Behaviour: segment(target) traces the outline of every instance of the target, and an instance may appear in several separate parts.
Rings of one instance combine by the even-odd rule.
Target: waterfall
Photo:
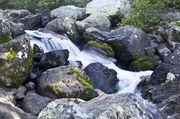
[[[135,90],[137,85],[141,80],[140,76],[144,76],[151,75],[152,73],[152,71],[133,72],[121,69],[115,65],[113,61],[109,58],[104,58],[104,57],[94,53],[86,51],[80,51],[77,46],[72,43],[69,39],[63,36],[59,37],[56,35],[49,33],[45,33],[37,31],[32,31],[26,30],[26,34],[27,33],[33,37],[36,37],[34,38],[33,39],[33,43],[41,47],[45,53],[46,52],[53,51],[53,50],[66,49],[69,51],[69,56],[68,60],[71,62],[81,61],[84,69],[87,65],[88,65],[92,63],[98,62],[109,68],[114,70],[117,72],[117,76],[119,80],[119,85],[120,93],[135,93]]]
[[[106,58],[102,56],[91,52],[85,51],[84,50],[80,51],[78,47],[71,42],[71,40],[64,36],[60,36],[56,34],[46,33],[43,32],[26,30],[26,33],[30,35],[33,39],[33,44],[35,44],[42,48],[45,53],[51,51],[62,49],[67,49],[69,52],[69,59],[68,57],[69,62],[73,63],[77,61],[81,61],[82,65],[82,68],[84,68],[88,65],[92,63],[98,62],[109,68],[114,70],[117,72],[117,76],[119,80],[119,92],[117,93],[133,93],[140,97],[144,103],[146,109],[150,112],[151,112],[153,119],[158,119],[158,113],[155,106],[150,102],[141,98],[140,93],[136,91],[137,84],[141,81],[141,78],[140,77],[144,76],[148,76],[152,74],[152,71],[133,72],[124,70],[116,66],[111,58]]]

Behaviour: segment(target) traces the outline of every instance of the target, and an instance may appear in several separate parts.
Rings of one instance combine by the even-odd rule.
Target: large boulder
[[[60,99],[49,103],[40,113],[38,116],[38,119],[71,119],[69,118],[78,119],[91,119],[77,104],[67,99]]]
[[[145,51],[145,47],[146,48],[150,46],[150,41],[148,38],[148,37],[145,32],[144,32],[140,29],[136,28],[132,26],[124,26],[117,29],[113,30],[108,34],[110,35],[106,35],[107,43],[112,47],[114,51],[118,61],[121,63],[128,65],[129,65],[130,69],[133,70],[142,70],[153,69],[157,67],[157,63],[150,59],[151,58],[146,57]]]
[[[117,72],[111,69],[109,69],[106,67],[99,63],[93,63],[89,65],[85,68],[85,71],[90,78],[93,83],[93,86],[95,89],[99,89],[105,92],[106,93],[112,93],[117,92],[118,88],[118,83],[119,81],[117,77]]]
[[[11,90],[8,89],[4,89],[4,87],[2,88],[0,88],[0,101],[4,101],[14,103],[15,101],[15,95],[13,95],[17,92],[14,90],[9,89]]]
[[[78,32],[76,28],[75,21],[84,19],[86,17],[85,10],[86,9],[82,8],[76,7],[72,5],[68,5],[66,6],[62,6],[58,8],[51,11],[50,16],[53,18],[57,18],[53,20],[46,25],[46,28],[53,31],[57,32],[66,33],[71,40],[76,42],[78,40],[79,36]]]
[[[38,28],[42,25],[41,20],[41,15],[37,15],[39,14],[35,15],[31,14],[33,15],[29,15],[22,18],[16,20],[15,22],[19,23],[23,23],[25,27],[26,30],[33,30]]]
[[[102,0],[104,1],[100,0],[92,0],[91,2],[87,4],[86,8],[86,12],[87,14],[102,13],[109,17],[122,16],[126,16],[128,15],[128,11],[130,4],[129,0]]]
[[[45,108],[46,106],[51,100],[50,98],[41,96],[37,94],[32,92],[28,92],[23,100],[23,110],[32,114],[37,115],[39,114],[41,110]]]
[[[171,54],[167,57],[166,57],[164,62],[154,71],[149,80],[145,80],[140,83],[141,90],[142,94],[143,97],[150,100],[158,106],[165,115],[165,116],[170,118],[173,119],[178,119],[178,118],[180,115],[180,105],[179,101],[180,97],[180,86],[179,88],[180,82],[180,50],[178,45],[178,47],[173,54]]]
[[[71,118],[76,119],[128,119],[151,119],[153,118],[150,111],[146,109],[146,106],[141,99],[140,99],[136,96],[132,94],[114,94],[110,95],[104,95],[96,98],[87,102],[85,102],[77,103],[69,99],[59,99],[52,102],[47,105],[40,113],[38,117],[38,119],[67,119]],[[163,119],[159,113],[159,115],[157,114],[154,118]]]
[[[67,62],[69,54],[68,50],[56,50],[58,51],[54,51],[48,52],[44,54],[43,55],[41,58],[41,59],[38,65],[40,69],[44,69],[45,70],[56,67],[65,65]]]
[[[85,72],[78,68],[74,67],[64,66],[62,66],[57,68],[46,70],[48,71],[44,72],[38,81],[38,91],[43,95],[45,95],[52,98],[81,98],[87,100],[92,98],[93,96],[93,91],[91,82],[89,78],[85,73]]]
[[[32,14],[30,11],[23,9],[16,10],[12,9],[14,10],[5,10],[4,13],[5,17],[9,19],[14,20],[22,18],[29,15],[33,15]]]
[[[32,67],[33,52],[31,44],[31,37],[27,35],[23,35],[7,43],[0,45],[0,79],[1,85],[12,87],[21,85],[26,79],[28,76]]]
[[[64,19],[67,17],[72,19],[75,20],[81,20],[85,18],[86,17],[85,10],[84,8],[80,8],[72,5],[68,5],[66,6],[62,6],[56,9],[52,10],[50,14],[51,18],[59,18],[63,20]]]
[[[91,115],[93,119],[132,119],[150,119],[152,118],[152,114],[148,110],[142,100],[136,96],[132,94],[112,94],[110,95],[106,95],[95,98],[87,102],[81,103],[79,105],[85,112]],[[155,118],[162,119],[164,118],[160,117],[162,116],[157,114],[156,116],[158,116]]]
[[[75,42],[78,40],[79,36],[77,29],[76,30],[75,20],[71,18],[67,17],[66,17],[63,19],[57,18],[53,20],[46,25],[46,29],[53,31],[57,33],[66,33],[71,40]]]
[[[100,13],[94,13],[96,14],[91,14],[90,16],[85,19],[81,21],[78,21],[76,22],[77,28],[79,31],[84,32],[87,28],[94,27],[100,30],[107,31],[109,31],[111,26],[111,22],[109,20],[104,14]]]
[[[3,119],[36,119],[37,117],[32,115],[32,114],[27,113],[22,110],[19,108],[15,106],[11,103],[2,101],[0,101],[0,118]]]
[[[146,33],[139,29],[132,26],[124,26],[117,29],[111,31],[109,38],[107,41],[107,42],[114,50],[119,60],[120,60],[127,63],[133,60],[134,60],[134,56],[137,55],[144,56],[145,54],[144,49],[150,45],[150,42]]]
[[[7,42],[8,42],[10,39],[11,41],[13,36],[14,38],[19,36],[25,33],[24,31],[25,29],[24,24],[20,23],[15,23],[10,21],[6,21],[1,23],[0,24],[0,44]]]

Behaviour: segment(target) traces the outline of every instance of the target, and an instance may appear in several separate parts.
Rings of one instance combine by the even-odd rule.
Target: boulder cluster
[[[180,22],[180,12],[170,13],[163,15],[162,24],[155,26],[149,26],[143,30],[129,25],[125,26],[117,27],[116,23],[124,17],[128,16],[128,10],[132,1],[126,0],[93,0],[84,8],[80,8],[72,5],[62,6],[53,10],[40,13],[34,14],[27,10],[0,10],[0,118],[5,119],[150,119],[154,118],[163,119],[167,118],[172,119],[179,119],[180,115],[180,27],[175,23]],[[157,108],[156,116],[153,115],[151,110],[146,108],[147,106],[140,97],[129,93],[121,94],[117,93],[119,80],[116,71],[107,67],[100,63],[93,63],[82,69],[80,61],[78,66],[72,66],[69,62],[69,51],[65,49],[61,49],[44,53],[40,47],[32,43],[33,37],[24,32],[27,30],[36,30],[40,28],[44,31],[56,34],[64,39],[69,39],[84,50],[96,53],[106,58],[109,57],[116,60],[116,64],[121,68],[132,71],[136,71],[153,70],[153,74],[148,77],[142,77],[142,81],[137,85],[143,98],[155,104]]]

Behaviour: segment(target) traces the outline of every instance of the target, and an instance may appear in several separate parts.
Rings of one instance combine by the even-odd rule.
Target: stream
[[[117,76],[119,80],[119,85],[118,83],[119,89],[118,93],[133,93],[139,96],[143,101],[147,110],[150,112],[153,119],[158,119],[158,112],[156,111],[156,107],[150,102],[141,98],[141,94],[136,90],[137,88],[138,83],[142,80],[141,77],[143,76],[147,76],[151,75],[153,71],[148,71],[134,72],[128,71],[121,69],[114,64],[114,60],[111,58],[104,57],[95,53],[87,51],[82,50],[82,52],[74,43],[73,45],[72,41],[65,37],[58,37],[58,35],[53,35],[55,34],[41,32],[36,30],[37,31],[34,31],[26,30],[26,33],[33,37],[33,44],[35,44],[42,48],[42,49],[44,52],[45,53],[51,51],[63,49],[67,49],[69,52],[69,57],[68,59],[71,64],[77,63],[75,62],[77,61],[81,61],[82,65],[82,68],[84,68],[90,64],[93,63],[98,62],[109,68],[114,70],[117,72]]]

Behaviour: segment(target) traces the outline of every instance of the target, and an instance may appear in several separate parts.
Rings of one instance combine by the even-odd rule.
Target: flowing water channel
[[[33,37],[33,43],[37,45],[42,48],[43,51],[46,52],[63,49],[67,49],[69,52],[69,59],[68,57],[69,62],[74,63],[77,61],[81,61],[82,65],[82,68],[84,68],[88,65],[92,63],[98,62],[109,68],[114,70],[117,72],[117,76],[119,80],[119,92],[117,93],[133,93],[139,96],[141,95],[137,92],[136,91],[137,84],[143,79],[139,78],[143,76],[148,76],[152,74],[152,71],[133,72],[124,70],[116,66],[111,58],[104,57],[95,53],[87,51],[82,50],[82,51],[75,45],[66,37],[64,36],[58,37],[58,35],[55,35],[50,33],[46,33],[38,31],[34,31],[26,30],[26,33]],[[147,109],[152,113],[152,118],[154,119],[158,119],[156,109],[153,104],[145,100],[144,99],[144,104],[145,104]]]

